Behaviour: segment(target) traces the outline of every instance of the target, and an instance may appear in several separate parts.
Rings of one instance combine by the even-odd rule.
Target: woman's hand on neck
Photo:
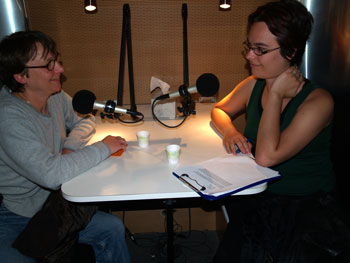
[[[290,99],[295,97],[301,90],[305,82],[304,78],[296,66],[292,66],[290,67],[275,78],[270,80],[266,80],[266,83],[267,89],[269,93],[273,93],[277,96],[278,96],[282,99]]]

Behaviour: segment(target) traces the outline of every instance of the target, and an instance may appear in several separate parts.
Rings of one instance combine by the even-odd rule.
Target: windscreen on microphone
[[[96,99],[95,95],[90,91],[86,90],[80,90],[73,96],[72,103],[73,107],[75,111],[81,114],[88,114],[92,112],[93,110],[94,103]]]
[[[215,94],[216,94],[219,88],[219,81],[217,77],[213,74],[209,73],[204,73],[197,79],[196,83],[196,87],[199,94],[205,97],[209,97],[214,95]]]

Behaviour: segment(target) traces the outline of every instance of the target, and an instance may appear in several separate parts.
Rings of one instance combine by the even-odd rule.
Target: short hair
[[[247,31],[248,33],[254,23],[259,22],[265,22],[268,28],[273,35],[275,35],[280,46],[280,52],[283,57],[289,60],[291,65],[300,65],[305,49],[306,43],[312,30],[313,18],[304,5],[295,0],[282,0],[277,2],[271,2],[257,8],[256,11],[249,15]]]
[[[19,31],[5,37],[1,40],[0,45],[0,88],[5,85],[14,92],[23,92],[23,84],[19,83],[14,79],[13,75],[22,73],[26,74],[28,69],[24,68],[28,61],[35,58],[38,52],[37,48],[37,44],[41,44],[44,49],[43,56],[44,58],[50,53],[56,54],[56,44],[50,37],[43,33],[39,31]]]

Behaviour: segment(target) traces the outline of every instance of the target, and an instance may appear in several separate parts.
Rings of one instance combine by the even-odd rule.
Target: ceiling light
[[[219,5],[220,9],[226,10],[230,8],[231,8],[231,0],[220,0],[220,1]]]
[[[89,12],[91,12],[96,11],[97,7],[96,2],[96,0],[85,0],[84,3],[85,3],[84,6],[85,10]]]

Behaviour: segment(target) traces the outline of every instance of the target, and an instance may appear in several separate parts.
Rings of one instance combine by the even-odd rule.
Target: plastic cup
[[[140,148],[147,148],[149,144],[149,137],[150,135],[148,131],[140,131],[135,135],[137,135],[138,143]]]
[[[172,164],[177,164],[179,159],[180,151],[180,146],[178,145],[172,144],[174,145],[169,145],[166,147],[166,151],[169,163]]]

